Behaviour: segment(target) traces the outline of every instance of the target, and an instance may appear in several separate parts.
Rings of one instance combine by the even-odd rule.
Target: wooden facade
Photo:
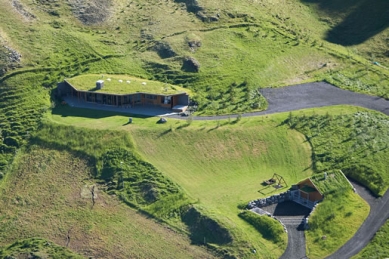
[[[172,108],[177,105],[187,106],[189,103],[189,98],[188,94],[184,93],[166,95],[147,93],[139,93],[139,92],[119,95],[121,94],[102,93],[104,92],[86,91],[78,90],[71,85],[66,80],[60,91],[62,95],[67,95],[77,99],[78,101],[82,101],[107,105],[127,107],[132,107],[140,105],[157,106],[165,108]]]
[[[320,193],[320,192],[309,178],[306,179],[298,183],[297,185],[300,192],[300,197],[301,197],[308,200],[313,201],[313,202],[322,200],[324,197],[322,193]]]

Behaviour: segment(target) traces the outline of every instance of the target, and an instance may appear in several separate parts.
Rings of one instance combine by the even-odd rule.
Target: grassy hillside
[[[260,183],[264,180],[269,178],[276,172],[282,175],[289,185],[311,175],[310,160],[310,147],[296,131],[289,130],[286,126],[277,127],[285,117],[285,113],[280,120],[276,115],[268,118],[215,121],[203,121],[205,122],[170,120],[164,125],[156,124],[156,118],[134,118],[133,124],[123,125],[127,120],[127,116],[118,116],[111,113],[103,113],[84,110],[64,107],[60,107],[55,114],[49,116],[50,119],[61,123],[84,127],[119,129],[129,131],[134,139],[137,148],[145,159],[150,162],[172,181],[180,185],[187,195],[195,202],[197,207],[210,217],[216,220],[229,229],[234,238],[233,247],[246,256],[250,256],[250,250],[256,248],[258,256],[265,257],[272,253],[276,257],[280,255],[285,247],[273,243],[258,237],[258,232],[238,216],[239,210],[238,205],[245,204],[251,200],[271,194],[278,190],[270,188],[264,188]],[[88,114],[90,118],[84,118],[81,114]]]
[[[349,240],[359,228],[354,226],[360,226],[369,214],[369,208],[367,204],[358,194],[354,193],[351,188],[347,188],[334,190],[325,194],[325,198],[324,199],[311,215],[309,219],[309,230],[305,232],[306,236],[307,256],[310,258],[323,258],[333,253]]]
[[[367,186],[373,192],[378,195],[383,195],[389,186],[389,176],[387,173],[389,169],[389,165],[386,158],[388,155],[388,134],[387,129],[388,121],[388,117],[382,114],[376,112],[361,110],[359,112],[335,115],[330,113],[325,114],[295,115],[290,113],[286,122],[291,128],[296,129],[304,134],[312,145],[313,155],[313,165],[315,170],[319,172],[334,169],[342,169],[345,174]]]
[[[0,122],[0,178],[6,178],[1,183],[7,188],[13,171],[12,160],[36,130],[44,113],[55,104],[51,99],[56,83],[70,77],[87,73],[98,74],[121,74],[178,85],[189,89],[195,94],[194,99],[199,102],[199,114],[238,113],[266,108],[266,102],[257,92],[258,88],[270,86],[276,87],[308,81],[325,80],[343,88],[389,98],[388,43],[387,0],[378,0],[373,6],[366,0],[350,1],[334,0],[328,1],[290,0],[239,1],[231,0],[220,2],[208,0],[192,1],[147,1],[137,0],[127,3],[117,0],[74,1],[26,0],[0,1]],[[222,126],[223,122],[186,127],[179,123],[144,132],[142,126],[131,130],[145,158],[152,149],[146,150],[140,141],[141,136],[155,147],[157,156],[148,159],[182,186],[190,198],[199,199],[198,211],[203,209],[216,217],[224,213],[232,213],[231,219],[222,215],[224,224],[247,231],[244,235],[235,229],[234,235],[262,248],[264,254],[274,248],[274,244],[255,241],[256,232],[236,216],[235,199],[246,202],[253,194],[238,192],[243,187],[253,192],[257,190],[253,180],[259,171],[266,178],[276,170],[292,181],[310,173],[307,144],[301,149],[301,135],[284,127],[274,128],[270,122],[262,127],[239,123],[231,128]],[[73,143],[70,138],[62,143],[45,142],[57,148],[66,149],[73,144],[77,144],[73,150],[92,159],[92,165],[108,150],[102,150],[107,139],[92,143],[81,134]],[[71,123],[98,128],[122,128],[118,118],[110,115],[81,112]],[[386,176],[376,172],[387,168],[381,160],[377,165],[359,163],[352,171],[375,171],[368,177],[360,176],[359,180],[374,178],[370,187],[380,194],[386,183]],[[368,142],[372,145],[367,151],[361,149],[358,143],[353,150],[368,163],[375,159],[386,159],[379,143]],[[216,200],[208,198],[217,194],[210,188],[224,180],[226,185],[236,191],[240,198],[232,197],[225,189]],[[199,174],[197,180],[204,185],[196,190],[183,173],[189,168]],[[210,141],[217,140],[220,144],[211,147],[203,141],[194,149],[188,145],[172,146],[202,139]],[[208,171],[199,169],[195,161],[186,161],[185,152],[203,161]],[[247,147],[235,135],[238,128],[241,132],[243,141],[255,141],[255,146]],[[147,121],[141,123],[146,129],[155,122]],[[218,173],[210,177],[217,170],[232,172],[225,175]],[[214,163],[204,154],[209,154],[217,158]],[[83,119],[83,117],[97,116],[101,120]],[[166,157],[165,149],[178,158]],[[331,168],[333,161],[320,161]],[[359,141],[366,141],[365,137],[357,132]],[[238,161],[243,161],[246,166],[240,167]],[[250,246],[240,244],[243,250]],[[96,168],[95,174],[105,166]],[[285,150],[296,157],[284,154]],[[236,179],[238,186],[233,184],[232,179]],[[55,133],[47,131],[46,137]],[[104,135],[94,133],[96,138]],[[272,140],[269,145],[264,139]],[[64,129],[63,136],[69,133]]]
[[[4,258],[24,258],[28,257],[37,258],[48,258],[59,259],[63,258],[70,259],[80,259],[85,257],[76,254],[63,247],[54,244],[46,240],[39,238],[30,238],[26,239],[17,241],[10,245],[2,248],[0,248],[0,255]]]
[[[230,0],[219,3],[207,0],[199,1],[170,1],[164,2],[139,0],[128,3],[116,0],[84,1],[54,1],[42,0],[34,2],[26,0],[12,2],[1,0],[0,21],[0,78],[0,102],[1,144],[0,171],[4,172],[16,148],[34,128],[43,111],[50,106],[49,93],[62,79],[86,73],[107,74],[123,74],[182,86],[192,90],[199,105],[200,114],[235,113],[266,108],[266,102],[257,93],[258,88],[270,86],[280,86],[314,80],[326,80],[342,88],[388,97],[387,42],[387,21],[385,13],[387,3],[383,0],[378,1],[374,7],[365,8],[367,1],[361,0],[354,3],[337,0],[316,2],[295,0],[236,1]],[[354,25],[369,21],[363,28],[363,40],[355,41],[353,46],[343,40],[335,43],[326,36],[333,28],[346,21],[346,25],[337,30],[338,35],[353,35]],[[186,62],[192,58],[200,64],[198,72],[190,72],[191,65]],[[373,61],[379,61],[381,65],[373,65]],[[366,9],[363,17],[360,13]],[[4,141],[10,137],[16,139]]]
[[[389,222],[387,221],[385,225],[381,227],[381,228],[376,234],[370,243],[359,253],[356,256],[352,257],[356,259],[363,258],[385,258],[389,252],[388,250],[389,246],[387,237],[389,232]]]
[[[61,246],[65,246],[74,251],[86,257],[123,258],[213,258],[213,256],[200,247],[191,245],[188,238],[146,217],[118,202],[117,198],[110,196],[103,192],[104,186],[96,184],[93,179],[94,169],[93,160],[84,155],[43,146],[33,145],[17,156],[14,169],[10,172],[0,186],[1,195],[0,200],[1,223],[0,246],[6,246],[20,239],[35,237],[41,237]],[[94,194],[92,199],[92,188]]]

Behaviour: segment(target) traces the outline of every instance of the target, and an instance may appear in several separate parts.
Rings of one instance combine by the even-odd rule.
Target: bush
[[[239,216],[240,217],[249,223],[253,226],[261,233],[264,238],[274,242],[275,243],[279,243],[284,242],[283,236],[284,232],[283,228],[281,224],[275,220],[267,216],[262,216],[247,210],[240,213]]]

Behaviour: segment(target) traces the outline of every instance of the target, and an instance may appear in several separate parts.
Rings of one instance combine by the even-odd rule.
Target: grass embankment
[[[340,169],[348,176],[360,182],[369,188],[373,192],[378,195],[382,195],[387,189],[389,185],[389,175],[385,172],[389,172],[389,164],[386,159],[389,154],[388,144],[389,138],[388,125],[389,123],[388,116],[375,112],[362,109],[358,112],[345,114],[334,114],[328,113],[324,115],[315,114],[306,116],[296,116],[291,113],[287,122],[292,128],[296,129],[304,134],[312,145],[313,153],[314,170],[320,172],[332,169]]]
[[[181,93],[187,91],[184,88],[165,83],[154,81],[133,77],[126,75],[106,75],[88,74],[77,76],[72,78],[66,79],[72,86],[79,90],[100,92],[102,93],[125,94],[133,93],[138,92],[144,93],[161,94],[176,94]],[[96,89],[96,80],[104,80],[104,87],[101,89]]]
[[[79,152],[71,151],[65,147],[61,147],[59,143],[69,137],[63,135],[65,129],[57,133],[52,132],[51,136],[55,135],[57,143],[45,143],[43,137],[47,132],[41,133],[41,140],[35,139],[35,143],[41,144],[29,146],[25,152],[21,152],[17,157],[12,170],[1,184],[0,210],[1,216],[0,246],[6,246],[20,239],[35,237],[42,237],[61,246],[66,246],[73,251],[87,257],[124,258],[207,258],[213,257],[200,247],[191,245],[189,240],[185,235],[179,234],[118,202],[117,198],[108,195],[100,190],[105,186],[96,184],[93,177],[95,173],[95,160],[82,153],[81,147],[88,147],[89,143],[96,140],[91,136],[83,136],[90,141],[74,143],[75,149],[80,148]],[[123,139],[115,140],[114,136],[105,134],[100,132],[100,136],[114,145],[126,144]],[[71,137],[80,136],[82,132],[76,130]]]
[[[30,238],[28,239],[20,240],[10,245],[0,249],[0,256],[3,258],[41,258],[64,259],[80,259],[85,258],[72,252],[68,249],[61,246],[59,246],[48,241],[40,238]]]
[[[133,124],[123,125],[127,120],[126,116],[115,115],[111,113],[102,113],[100,118],[92,118],[100,112],[90,111],[90,118],[77,117],[78,113],[84,110],[65,107],[61,107],[50,118],[56,121],[86,127],[120,129],[130,131],[135,141],[137,149],[141,151],[143,157],[180,186],[191,199],[197,201],[197,207],[201,208],[206,214],[220,222],[230,230],[241,249],[248,251],[255,248],[259,256],[267,257],[271,254],[275,257],[281,255],[282,249],[273,243],[260,238],[257,231],[238,216],[239,210],[238,205],[277,192],[272,188],[263,188],[260,183],[264,180],[269,178],[276,172],[284,177],[288,184],[292,184],[311,175],[310,162],[310,147],[301,135],[285,126],[278,126],[285,118],[286,114],[266,117],[236,120],[210,121],[190,121],[170,120],[165,124],[156,124],[157,118],[142,119],[134,117]],[[66,117],[61,116],[61,111],[67,113]],[[69,111],[74,111],[74,116],[70,115]]]
[[[359,253],[355,256],[352,258],[356,259],[360,259],[369,258],[373,259],[386,258],[389,253],[389,242],[388,238],[389,232],[389,221],[387,221],[384,226],[382,226],[378,232],[375,235],[371,242]]]
[[[258,230],[264,238],[272,241],[279,244],[280,246],[285,247],[287,242],[283,227],[279,222],[274,219],[269,217],[266,215],[259,215],[250,211],[246,210],[240,213],[239,212],[239,217],[245,220]]]
[[[324,196],[324,199],[318,206],[311,215],[309,219],[309,229],[306,234],[307,255],[311,258],[323,258],[329,254],[333,253],[352,237],[368,215],[369,211],[369,206],[359,195],[353,192],[351,184],[338,169],[324,173],[315,174],[311,179],[315,185],[321,192]]]
[[[337,250],[352,237],[369,214],[369,207],[365,201],[357,194],[352,191],[351,188],[345,188],[331,191],[326,193],[324,199],[311,215],[309,219],[309,230],[305,232],[306,236],[307,256],[310,258],[323,258]]]

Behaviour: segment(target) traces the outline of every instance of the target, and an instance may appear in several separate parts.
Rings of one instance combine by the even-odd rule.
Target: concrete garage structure
[[[88,74],[90,75],[83,75],[68,79],[65,79],[63,83],[58,86],[58,92],[60,96],[70,97],[78,102],[84,102],[129,108],[139,106],[150,106],[168,108],[175,112],[183,112],[187,109],[189,102],[189,95],[185,89],[180,87],[155,81],[146,80],[129,76],[119,75],[111,75],[107,76]]]

